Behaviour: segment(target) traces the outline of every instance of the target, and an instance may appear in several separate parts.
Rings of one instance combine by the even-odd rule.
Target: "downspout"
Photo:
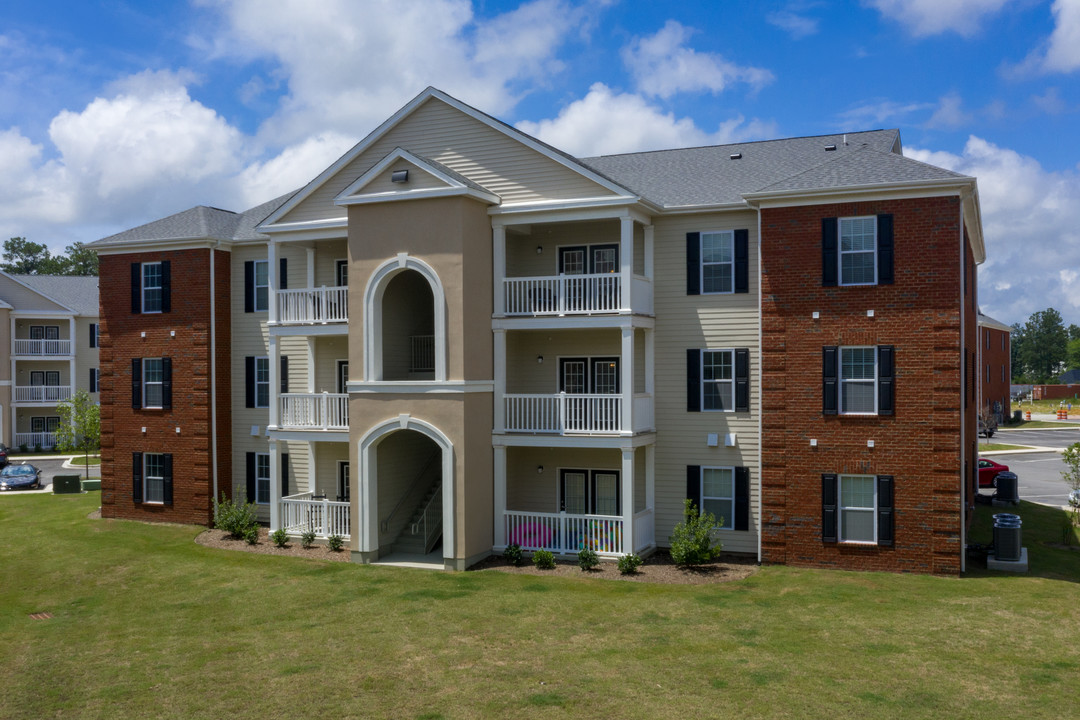
[[[757,261],[758,311],[758,378],[757,385],[759,394],[758,413],[758,470],[757,474],[758,496],[757,545],[757,561],[760,566],[763,560],[762,543],[762,528],[764,520],[764,507],[762,490],[763,486],[763,411],[764,390],[763,377],[763,324],[762,301],[763,296],[762,285],[762,257],[761,208],[759,205],[756,209],[757,215]]]
[[[964,290],[967,283],[965,269],[966,254],[964,216],[964,203],[966,199],[961,194],[959,243],[960,249],[960,331],[961,387],[962,393],[966,393],[967,372],[966,355],[966,325],[965,321],[966,309]],[[962,412],[960,430],[961,474],[960,513],[960,573],[966,572],[967,519],[968,467],[969,458],[966,448],[966,413]],[[974,294],[974,286],[970,290]]]
[[[213,502],[216,502],[219,495],[219,485],[218,470],[219,462],[217,444],[218,427],[217,422],[216,347],[216,281],[215,252],[220,243],[219,239],[216,244],[210,248],[210,355],[210,372],[211,394],[210,402],[211,410],[211,439]]]

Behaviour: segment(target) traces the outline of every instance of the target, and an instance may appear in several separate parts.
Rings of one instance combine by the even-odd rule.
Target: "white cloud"
[[[1046,308],[1048,301],[1067,317],[1080,318],[1080,284],[1061,275],[1061,268],[1080,268],[1080,174],[1045,171],[1035,159],[971,135],[961,155],[909,148],[904,153],[910,157],[976,177],[978,181],[988,261],[980,268],[980,303],[986,313],[1008,323],[1025,320],[1032,312]]]
[[[817,33],[819,28],[817,19],[807,17],[788,10],[769,12],[765,18],[767,22],[785,31],[794,39],[800,39]]]
[[[973,36],[978,32],[981,19],[999,11],[1012,0],[863,0],[863,4],[873,7],[886,16],[903,24],[915,36],[926,36],[951,31],[965,37]]]
[[[974,117],[964,110],[961,97],[956,93],[951,93],[941,98],[937,107],[927,124],[930,128],[958,128],[970,124]]]
[[[714,53],[701,53],[684,46],[694,31],[673,20],[669,20],[655,35],[634,39],[622,52],[623,61],[635,79],[638,89],[647,95],[668,98],[679,92],[720,92],[733,83],[746,83],[756,90],[775,79],[772,73],[765,69],[737,65]]]
[[[891,123],[912,113],[925,111],[935,106],[930,103],[902,103],[886,100],[882,100],[857,106],[840,114],[840,118],[844,123],[856,126],[862,126],[873,125],[880,126]]]
[[[754,119],[748,122],[741,116],[725,121],[715,131],[709,132],[701,129],[689,118],[679,118],[651,104],[639,95],[626,93],[618,94],[602,83],[594,83],[584,98],[575,101],[563,108],[556,118],[536,122],[524,121],[517,124],[518,128],[578,157],[669,148],[719,144],[776,136],[774,125]]]
[[[336,133],[328,132],[314,136],[287,148],[276,156],[264,162],[255,162],[249,165],[240,173],[238,185],[243,197],[240,207],[245,208],[254,206],[304,186],[334,162],[354,144],[354,139]]]
[[[1075,0],[1055,0],[1052,8],[1055,20],[1055,28],[1050,37],[1044,64],[1046,70],[1069,73],[1080,67],[1080,3]]]
[[[1033,95],[1031,98],[1032,103],[1046,113],[1050,115],[1058,115],[1066,111],[1066,105],[1064,101],[1061,97],[1058,88],[1054,87],[1050,87],[1041,95]]]

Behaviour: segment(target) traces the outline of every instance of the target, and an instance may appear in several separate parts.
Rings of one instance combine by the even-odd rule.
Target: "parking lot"
[[[21,458],[17,456],[11,460],[12,464],[20,464],[24,462],[34,465],[41,470],[41,476],[42,490],[17,490],[1,494],[22,494],[30,492],[52,492],[52,482],[55,475],[66,474],[78,474],[82,477],[86,478],[86,471],[82,468],[68,468],[62,467],[66,459],[53,456],[47,458],[41,457],[29,457]],[[90,466],[90,478],[100,478],[100,466]]]
[[[1065,465],[1059,452],[1040,452],[1036,453],[1021,453],[993,454],[991,459],[1007,465],[1018,475],[1020,497],[1025,500],[1053,506],[1067,506],[1067,496],[1069,488],[1062,477]],[[1080,428],[1056,430],[1001,430],[995,436],[992,442],[1053,448],[1063,448],[1080,441]]]

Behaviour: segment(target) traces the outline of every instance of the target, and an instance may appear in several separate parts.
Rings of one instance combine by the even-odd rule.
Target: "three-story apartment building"
[[[966,522],[972,500],[975,406],[966,389],[973,378],[975,267],[984,255],[975,179],[904,158],[896,130],[576,159],[429,87],[301,190],[241,214],[199,207],[97,242],[103,283],[103,513],[114,516],[206,522],[220,492],[254,501],[270,527],[347,536],[356,562],[369,562],[396,552],[434,553],[447,568],[462,568],[511,544],[572,554],[585,545],[613,557],[664,546],[688,499],[722,519],[724,548],[771,562],[953,573],[962,570]]]

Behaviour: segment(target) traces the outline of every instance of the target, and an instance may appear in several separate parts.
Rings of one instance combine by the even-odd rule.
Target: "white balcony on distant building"
[[[276,290],[277,314],[277,323],[291,325],[334,323],[346,323],[348,319],[348,288],[343,287],[328,287]]]
[[[349,429],[348,404],[348,395],[332,393],[284,393],[279,395],[280,411],[278,427],[283,430],[331,430],[340,431]]]
[[[28,386],[14,386],[14,402],[19,403],[32,403],[53,404],[71,399],[72,392],[71,387],[67,385],[32,385]]]
[[[33,339],[15,338],[13,342],[15,356],[23,356],[48,357],[53,356],[70,356],[72,352],[72,344],[70,339]]]

